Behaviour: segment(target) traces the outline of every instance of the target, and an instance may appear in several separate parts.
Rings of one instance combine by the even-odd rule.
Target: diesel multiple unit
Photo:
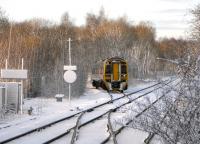
[[[92,85],[97,88],[100,87],[106,90],[111,91],[118,91],[122,92],[128,88],[128,70],[127,63],[123,58],[117,57],[111,57],[113,58],[109,58],[97,63],[94,67],[92,71]]]

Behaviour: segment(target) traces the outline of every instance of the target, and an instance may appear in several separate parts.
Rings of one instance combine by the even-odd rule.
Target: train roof
[[[113,57],[109,58],[103,59],[95,62],[97,63],[95,64],[102,64],[100,63],[105,62],[118,61],[125,62],[126,64],[126,60],[124,58],[118,57]]]
[[[126,62],[126,60],[120,57],[113,57],[105,59],[105,61],[122,61]]]
[[[110,57],[112,58],[108,58],[103,61],[105,62],[109,62],[116,61],[125,62],[126,64],[126,60],[120,57]]]

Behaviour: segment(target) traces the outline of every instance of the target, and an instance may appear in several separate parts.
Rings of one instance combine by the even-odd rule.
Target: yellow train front
[[[92,85],[97,88],[100,87],[106,90],[111,91],[118,91],[122,92],[128,88],[128,70],[127,63],[123,58],[117,57],[113,57],[104,60],[99,64],[98,62],[97,66],[93,69]]]

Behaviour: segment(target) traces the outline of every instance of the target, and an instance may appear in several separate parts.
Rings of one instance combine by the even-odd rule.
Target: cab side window
[[[127,72],[126,65],[121,65],[121,73],[123,74],[127,74]]]
[[[105,73],[107,74],[111,74],[111,65],[106,65]]]

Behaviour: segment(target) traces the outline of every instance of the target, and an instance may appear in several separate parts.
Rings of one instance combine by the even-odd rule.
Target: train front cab
[[[122,91],[127,89],[128,85],[127,81],[128,79],[127,67],[127,63],[125,61],[119,60],[113,60],[109,61],[109,60],[105,62],[104,67],[104,78],[105,84],[108,90],[111,91]]]

